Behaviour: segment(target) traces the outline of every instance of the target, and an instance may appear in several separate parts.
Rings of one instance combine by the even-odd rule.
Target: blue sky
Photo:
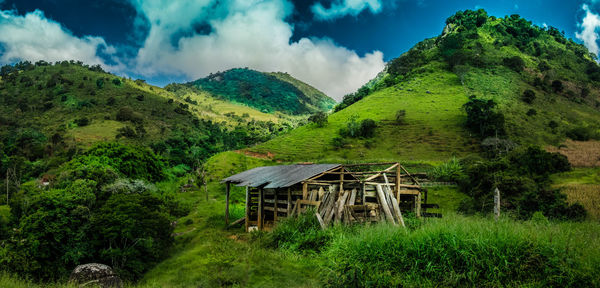
[[[566,36],[582,43],[597,53],[597,32],[600,25],[600,0],[563,1],[555,0],[436,1],[430,0],[308,0],[300,1],[278,0],[154,0],[103,0],[91,1],[69,0],[0,0],[0,65],[21,60],[37,61],[42,59],[52,61],[75,59],[91,64],[100,64],[113,73],[124,76],[147,79],[151,83],[161,86],[173,82],[189,81],[215,72],[237,67],[247,67],[263,71],[284,71],[318,88],[338,100],[345,94],[354,91],[382,70],[386,62],[398,56],[423,39],[437,36],[443,29],[445,19],[459,10],[483,8],[491,15],[500,16],[518,14],[536,24],[553,26],[565,32]]]

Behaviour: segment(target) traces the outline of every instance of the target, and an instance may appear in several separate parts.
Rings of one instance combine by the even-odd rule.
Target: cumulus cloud
[[[152,76],[159,73],[180,74],[192,79],[203,77],[212,72],[238,67],[247,67],[262,71],[282,71],[310,84],[338,100],[345,94],[352,92],[377,75],[384,68],[383,53],[376,51],[359,57],[356,52],[337,45],[330,39],[303,38],[295,42],[291,42],[293,26],[283,20],[293,12],[293,4],[283,0],[241,0],[219,1],[203,0],[205,1],[169,1],[148,3],[143,1],[134,2],[140,16],[146,17],[151,29],[135,60],[137,73],[147,76]],[[211,28],[208,34],[195,32],[194,27],[207,22]]]
[[[102,58],[97,56],[99,52],[109,55],[115,52],[114,48],[110,46],[100,37],[87,36],[80,38],[74,36],[59,24],[46,18],[41,11],[37,10],[22,16],[17,15],[15,11],[0,11],[0,47],[2,47],[2,53],[0,53],[0,63],[11,63],[23,60],[35,61],[42,60],[51,61],[74,60],[79,60],[89,64],[100,64],[107,68],[111,68],[116,69],[116,66],[106,65]]]
[[[597,55],[598,55],[599,51],[598,42],[597,43],[598,37],[597,30],[600,26],[600,16],[592,12],[588,5],[584,4],[582,7],[585,12],[585,16],[579,26],[581,30],[580,32],[576,32],[576,38],[582,40],[589,51]]]
[[[382,5],[381,0],[334,0],[329,8],[325,8],[320,2],[315,3],[311,8],[312,12],[314,13],[316,18],[322,20],[329,20],[339,18],[344,16],[349,15],[355,16],[361,13],[363,10],[368,9],[373,13],[378,13],[382,10]]]
[[[266,72],[277,71],[286,72],[339,100],[346,94],[355,91],[384,68],[383,53],[375,51],[361,55],[326,38],[303,38],[292,42],[293,26],[285,20],[293,13],[295,7],[287,0],[202,0],[156,1],[130,0],[138,14],[137,24],[148,30],[144,41],[132,58],[118,58],[120,46],[116,48],[107,44],[103,38],[92,36],[77,37],[59,24],[46,18],[40,10],[21,16],[12,11],[0,11],[0,63],[13,63],[20,60],[39,61],[79,60],[89,64],[99,64],[109,71],[152,78],[173,78],[194,80],[214,72],[240,67],[247,67]]]

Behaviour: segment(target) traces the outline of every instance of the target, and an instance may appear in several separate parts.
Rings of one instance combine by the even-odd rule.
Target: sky
[[[161,87],[169,83],[192,81],[216,72],[233,68],[244,67],[266,72],[283,71],[319,89],[336,100],[356,90],[383,70],[386,62],[399,56],[421,40],[439,35],[445,26],[445,19],[459,10],[484,8],[491,15],[502,17],[506,15],[518,14],[540,26],[553,26],[564,32],[567,37],[585,45],[598,56],[598,34],[600,30],[600,0],[465,0],[461,1],[407,0],[158,0],[151,1],[139,0],[0,0],[0,65],[11,64],[22,60],[39,61],[79,60],[91,65],[100,64],[104,69],[120,76],[145,79],[150,83]]]

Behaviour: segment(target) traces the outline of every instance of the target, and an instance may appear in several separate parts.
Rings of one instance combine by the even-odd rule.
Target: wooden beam
[[[348,164],[344,164],[341,166],[346,167],[365,166],[372,166],[383,165],[387,165],[398,164],[398,162],[385,162],[381,163],[366,163]]]
[[[308,181],[316,179],[326,174],[328,174],[334,171],[339,170],[343,168],[343,166],[339,166],[339,167],[334,168],[327,171],[321,173],[317,175],[305,180],[306,181]]]
[[[259,188],[258,210],[258,229],[259,231],[263,229],[263,209],[264,211],[263,204],[263,189],[261,188]]]
[[[326,226],[322,218],[318,212],[315,212],[315,214],[317,218],[322,229],[325,230],[326,228]]]
[[[273,212],[275,211],[275,207],[264,206],[266,207],[262,208],[266,211],[273,211]],[[277,208],[277,211],[280,212],[285,212],[288,210],[284,208]]]
[[[417,218],[421,218],[421,202],[422,198],[420,191],[416,197],[416,208],[415,206],[416,212],[416,216]]]
[[[391,213],[389,205],[387,202],[386,197],[383,191],[382,186],[383,185],[379,184],[377,185],[376,186],[377,193],[379,200],[380,204],[385,214],[387,220],[395,225],[396,224],[394,218]]]
[[[396,168],[395,190],[394,188],[395,192],[396,198],[399,199],[400,192],[401,178],[401,169],[399,164]]]
[[[401,169],[416,183],[414,184],[420,185],[419,181],[408,172],[404,167],[400,165]]]
[[[241,218],[231,223],[228,227],[228,228],[231,227],[235,226],[243,222],[247,222],[245,220],[247,219],[244,217]]]
[[[291,191],[291,187],[288,187],[287,192],[287,217],[289,218],[291,213],[292,205]]]
[[[225,224],[228,225],[229,225],[229,211],[230,187],[230,182],[226,182],[226,199],[225,216]]]
[[[274,213],[273,218],[274,216],[274,222],[277,222],[278,214],[278,203],[277,199],[278,189],[275,189],[274,192]]]

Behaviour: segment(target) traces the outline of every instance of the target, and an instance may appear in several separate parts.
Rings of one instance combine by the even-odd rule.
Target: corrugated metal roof
[[[263,188],[282,188],[289,187],[326,171],[342,166],[340,164],[297,164],[293,165],[266,166],[254,168],[229,177],[222,180],[221,182],[228,182],[237,183],[237,186],[244,186],[257,187],[267,185]]]

